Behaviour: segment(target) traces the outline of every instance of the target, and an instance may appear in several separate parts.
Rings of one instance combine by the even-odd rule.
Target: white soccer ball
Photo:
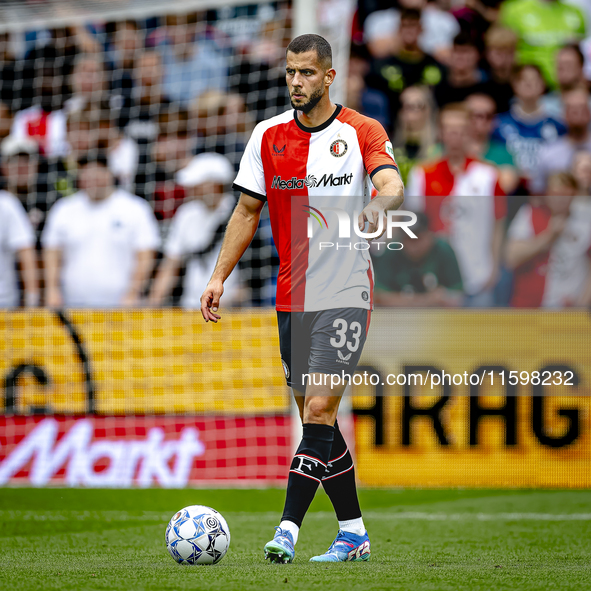
[[[230,544],[230,531],[224,518],[220,513],[209,507],[198,505],[186,507],[177,512],[171,519],[166,529],[165,538],[168,551],[174,560],[181,564],[214,564],[218,562],[225,556]]]

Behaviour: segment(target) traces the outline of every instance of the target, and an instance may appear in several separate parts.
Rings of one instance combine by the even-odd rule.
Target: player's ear
[[[328,86],[332,85],[336,76],[336,72],[334,68],[329,68],[325,73],[325,84]]]

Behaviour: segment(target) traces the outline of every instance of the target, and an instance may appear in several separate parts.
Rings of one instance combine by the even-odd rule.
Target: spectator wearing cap
[[[591,121],[591,111],[589,107],[589,94],[587,90],[582,88],[567,92],[564,96],[563,100],[565,112],[565,121],[567,128],[566,134],[544,145],[540,148],[536,172],[531,178],[530,187],[533,193],[538,194],[544,193],[548,176],[554,172],[567,171],[572,168],[575,156],[578,152],[591,152],[591,135],[589,128]]]
[[[37,148],[34,142],[24,140],[21,142],[9,137],[2,141],[1,150],[3,159],[2,170],[6,180],[6,190],[0,191],[0,308],[15,307],[20,303],[16,272],[16,262],[20,263],[21,275],[24,291],[24,303],[28,306],[39,305],[39,290],[37,278],[37,263],[35,251],[35,237],[32,225],[20,199],[13,193],[23,184],[29,182],[29,167],[30,155],[36,153]]]
[[[538,67],[531,65],[515,66],[512,76],[512,81],[516,97],[510,111],[501,114],[497,117],[493,134],[493,139],[505,144],[517,167],[524,177],[531,180],[538,169],[539,155],[540,149],[545,143],[553,141],[567,131],[562,123],[546,114],[540,100],[545,88],[544,80]]]
[[[480,56],[479,51],[474,41],[467,32],[461,32],[454,39],[451,58],[447,73],[442,82],[435,87],[434,93],[436,102],[440,108],[448,104],[462,102],[471,94],[485,91],[484,81],[485,77],[478,67]]]
[[[78,167],[80,192],[57,202],[50,211],[42,237],[46,277],[46,305],[50,307],[118,307],[138,304],[152,269],[154,252],[160,243],[157,224],[151,208],[144,200],[116,187],[105,156],[99,155],[81,160]]]
[[[411,238],[405,233],[401,233],[399,237],[400,243],[393,242],[388,245],[378,240],[371,244],[371,253],[375,276],[375,296],[376,304],[384,306],[421,307],[456,307],[461,305],[464,297],[461,275],[455,253],[449,244],[430,230],[427,216],[420,211],[417,215],[417,221],[411,228],[417,238]],[[402,244],[403,248],[394,250],[389,247]]]
[[[187,308],[199,308],[201,296],[212,274],[221,246],[224,231],[235,204],[234,196],[225,192],[235,176],[232,164],[226,157],[216,153],[207,153],[194,156],[187,166],[177,173],[177,183],[185,188],[189,201],[180,206],[172,221],[164,250],[165,258],[160,267],[152,288],[149,300],[152,305],[161,305],[171,292],[177,281],[180,268],[185,262],[186,268],[181,304]],[[241,300],[240,281],[238,271],[234,270],[224,285],[224,297],[227,305],[237,305]]]
[[[511,305],[515,307],[548,307],[589,306],[591,302],[591,203],[587,197],[574,197],[577,188],[575,179],[569,173],[556,173],[549,177],[547,195],[523,206],[518,212],[509,228],[506,249],[506,266],[513,271],[513,292]]]

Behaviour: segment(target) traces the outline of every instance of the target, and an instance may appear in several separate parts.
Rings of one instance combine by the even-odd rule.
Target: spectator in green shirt
[[[461,305],[464,297],[461,275],[455,253],[449,244],[429,230],[427,216],[420,212],[417,216],[417,222],[411,227],[417,238],[413,239],[404,234],[400,237],[401,243],[374,242],[371,251],[376,281],[375,288],[375,299],[377,304],[383,306],[420,307],[456,307]],[[401,244],[403,248],[399,250],[393,250]]]
[[[579,8],[556,0],[509,0],[502,5],[500,19],[502,24],[515,31],[519,38],[517,50],[518,54],[518,61],[523,64],[533,64],[539,66],[547,83],[551,88],[555,88],[557,84],[555,66],[555,59],[557,51],[564,45],[571,42],[579,41],[585,37],[585,23],[583,14]]]

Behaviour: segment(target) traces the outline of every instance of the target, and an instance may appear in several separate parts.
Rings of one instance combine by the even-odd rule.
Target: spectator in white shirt
[[[19,199],[9,192],[2,189],[0,193],[0,308],[14,307],[19,305],[20,296],[17,284],[17,278],[15,270],[17,259],[20,264],[22,281],[24,288],[24,303],[28,306],[36,306],[39,302],[39,291],[37,279],[37,264],[35,250],[35,238],[33,229],[25,210]],[[4,163],[2,168],[7,172],[15,169],[6,163],[21,157],[21,150],[25,150],[24,155],[28,158],[29,154],[26,147],[19,146],[12,138],[3,140],[1,151]],[[10,179],[8,179],[7,188],[11,187]]]
[[[235,204],[234,197],[224,191],[235,177],[233,165],[225,156],[215,153],[205,153],[194,157],[187,166],[177,173],[177,183],[185,188],[191,201],[182,205],[173,218],[164,251],[165,258],[160,267],[150,295],[150,304],[161,305],[170,293],[177,281],[180,268],[186,261],[186,272],[181,303],[185,308],[199,308],[201,295],[206,287],[214,268],[221,246],[224,231]],[[238,272],[236,268],[224,284],[224,300],[227,305],[238,305],[242,299]]]
[[[58,201],[49,213],[42,239],[46,274],[46,304],[50,307],[108,307],[131,306],[138,304],[152,269],[154,251],[159,247],[159,236],[157,224],[150,206],[140,198],[114,186],[113,176],[108,168],[106,157],[100,154],[79,162],[79,183],[82,191]]]

